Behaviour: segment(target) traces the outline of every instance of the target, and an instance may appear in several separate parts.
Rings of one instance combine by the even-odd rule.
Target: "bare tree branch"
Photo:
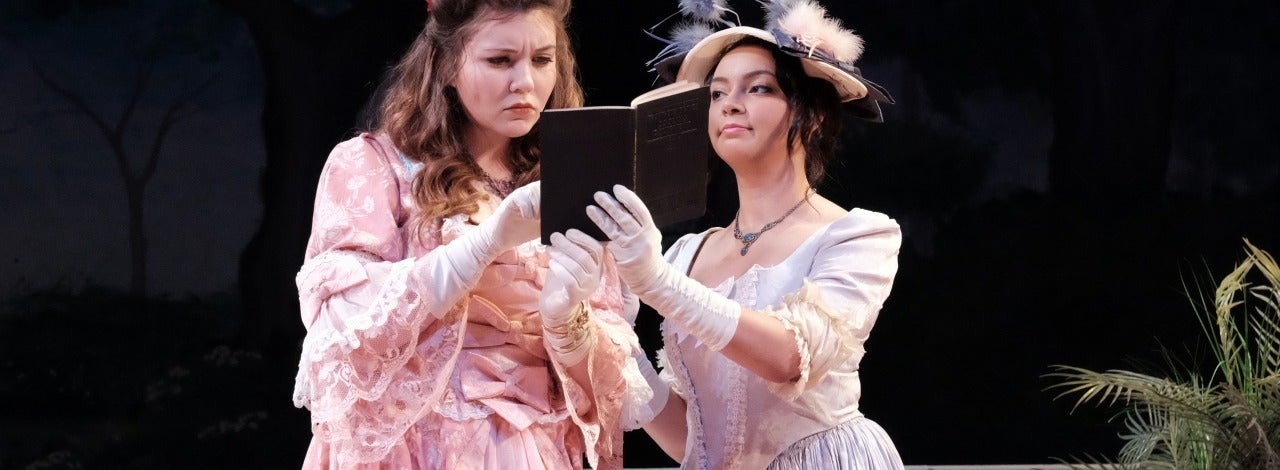
[[[151,61],[147,61],[142,67],[131,91],[125,109],[117,121],[114,134],[118,135],[123,135],[142,96],[149,84],[153,71],[153,66]]]
[[[28,54],[29,63],[39,79],[46,87],[64,99],[93,122],[96,127],[106,136],[114,136],[116,133],[99,114],[90,107],[85,99],[47,74],[43,68]]]
[[[178,101],[171,104],[167,109],[160,123],[152,144],[152,148],[142,172],[136,176],[135,183],[145,186],[149,181],[158,165],[159,158],[163,144],[173,124],[179,120],[178,115],[185,105],[182,101]]]
[[[118,170],[125,181],[132,181],[132,169],[124,149],[122,138],[123,129],[120,124],[114,130],[100,114],[95,111],[81,95],[60,83],[48,74],[30,52],[23,45],[10,35],[6,33],[0,33],[0,37],[11,43],[22,55],[28,62],[39,80],[47,88],[63,98],[87,118],[99,129],[113,151],[117,162]],[[138,96],[134,96],[131,101],[136,100]]]
[[[146,164],[142,172],[138,177],[138,181],[145,185],[153,175],[158,165],[158,161],[162,152],[162,147],[168,133],[173,125],[191,115],[196,108],[190,104],[208,89],[215,81],[218,75],[213,73],[197,86],[186,88],[166,110],[161,120],[157,133],[154,138]]]

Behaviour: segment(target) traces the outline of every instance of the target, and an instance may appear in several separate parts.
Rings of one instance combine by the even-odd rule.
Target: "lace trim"
[[[623,405],[620,411],[620,422],[625,431],[635,430],[650,422],[660,410],[654,410],[651,405],[655,395],[654,390],[648,386],[646,381],[639,369],[639,365],[635,357],[628,357],[625,361],[621,372],[627,387],[623,397]]]
[[[785,383],[775,383],[771,382],[767,384],[770,391],[787,401],[794,401],[803,391],[803,385],[808,383],[810,374],[811,356],[808,344],[803,335],[800,328],[783,315],[767,309],[764,313],[781,321],[785,329],[793,334],[800,358],[800,374],[797,381]]]
[[[571,380],[567,379],[569,375],[567,369],[558,361],[550,361],[560,382],[560,389],[564,399],[566,416],[578,427],[584,438],[584,446],[589,460],[594,468],[597,464],[599,456],[595,448],[600,439],[601,427],[598,423],[589,423],[583,420],[575,404],[580,401],[589,401],[594,402],[593,397],[589,397],[581,387]],[[598,349],[593,349],[588,354],[585,360],[588,366],[588,377],[594,378],[594,363]],[[601,346],[603,342],[596,342],[596,348]],[[594,331],[587,334],[598,334]]]
[[[622,415],[628,411],[628,396],[636,385],[647,388],[647,384],[632,361],[630,365],[634,377],[628,377],[627,364],[623,358],[630,358],[629,349],[639,347],[633,331],[615,310],[621,308],[620,289],[616,286],[610,291],[616,293],[607,302],[594,296],[590,302],[592,320],[589,334],[596,335],[594,345],[586,357],[587,372],[592,388],[590,394],[578,383],[570,379],[567,369],[558,361],[551,361],[557,376],[566,407],[566,415],[582,434],[587,459],[592,468],[620,468],[622,464]],[[585,422],[577,403],[587,403],[594,408],[596,422]],[[613,283],[621,283],[616,277],[611,277]]]
[[[384,397],[373,406],[404,406],[413,403],[420,407],[416,412],[403,414],[378,412],[354,415],[349,422],[318,423],[313,417],[313,431],[317,437],[328,442],[343,454],[349,449],[355,462],[364,463],[381,460],[403,437],[404,432],[424,417],[431,410],[427,404],[437,401],[445,387],[444,383],[447,375],[442,372],[453,368],[461,343],[460,338],[466,316],[465,309],[457,309],[446,319],[451,321],[446,324],[426,343],[429,354],[423,358],[425,364],[441,364],[439,368],[425,374],[425,380],[404,382],[395,395]],[[334,462],[340,466],[343,462]]]
[[[722,355],[718,355],[717,360],[723,363],[722,367],[727,368],[729,372],[724,390],[728,399],[726,422],[727,429],[725,458],[721,466],[725,468],[741,468],[742,453],[745,446],[745,437],[747,406],[747,395],[745,391],[745,385],[747,378],[747,373],[745,369]]]
[[[748,269],[734,284],[736,291],[732,297],[735,300],[741,305],[754,309],[757,302],[760,278],[759,273],[760,266],[757,264]]]
[[[664,354],[664,358],[669,359],[668,366],[673,366],[677,380],[690,385],[686,387],[672,387],[685,390],[682,395],[686,401],[686,421],[690,427],[689,439],[686,445],[686,455],[682,462],[682,468],[688,467],[684,462],[689,462],[691,458],[696,462],[695,468],[703,469],[708,467],[705,437],[701,412],[697,395],[693,387],[690,374],[682,358],[682,352],[675,337],[675,333],[667,328],[669,322],[664,320],[662,326],[665,344],[676,345]]]
[[[725,420],[725,443],[724,460],[718,464],[723,468],[737,468],[741,466],[742,455],[745,446],[747,419],[747,403],[748,397],[745,391],[745,385],[748,379],[748,373],[744,368],[720,354],[715,354],[714,360],[721,373],[721,379],[714,385],[727,400]],[[758,298],[759,274],[760,265],[753,265],[737,279],[731,277],[714,290],[739,304],[753,308]]]
[[[825,376],[827,369],[843,363],[851,357],[861,359],[865,352],[862,341],[857,338],[851,312],[842,314],[826,303],[817,287],[806,278],[801,288],[783,297],[777,309],[764,309],[764,313],[781,321],[786,329],[794,334],[799,355],[801,376],[797,381],[786,383],[768,383],[771,392],[788,401],[794,400],[805,390]],[[812,344],[809,339],[815,327],[828,327],[835,336],[834,348],[826,345]],[[831,356],[822,361],[828,367],[821,367],[818,374],[814,375],[814,356],[825,353]],[[804,318],[816,319],[820,324],[812,326],[808,325]]]
[[[440,398],[432,407],[433,411],[446,418],[456,421],[463,421],[484,419],[496,412],[484,403],[466,401],[458,398],[461,388],[461,381],[456,369],[451,374],[450,387],[443,392]]]
[[[651,404],[656,396],[641,370],[638,361],[647,359],[630,324],[616,325],[605,325],[602,317],[600,326],[607,338],[615,345],[629,353],[623,363],[620,371],[625,387],[622,398],[619,421],[625,431],[638,429],[653,419],[660,410],[653,409]],[[603,290],[617,291],[617,296],[621,295],[620,288],[611,288]],[[638,360],[637,354],[641,356]]]
[[[456,396],[453,391],[449,390],[442,396],[442,400],[448,400],[432,407],[433,411],[445,418],[458,422],[474,420],[483,420],[496,413],[492,408],[480,403],[457,400]],[[536,422],[542,424],[556,423],[569,418],[570,412],[567,408],[549,413],[540,414]]]
[[[296,407],[304,407],[317,397],[308,393],[311,383],[305,372],[311,364],[323,366],[329,360],[327,352],[336,347],[343,353],[349,353],[361,345],[360,333],[387,323],[391,311],[397,307],[397,300],[404,295],[407,287],[407,278],[413,266],[413,260],[405,260],[393,264],[389,273],[373,304],[365,311],[345,319],[345,327],[343,331],[327,330],[313,331],[304,338],[298,376],[295,382],[294,403]],[[299,282],[305,282],[318,267],[332,263],[338,263],[354,258],[357,262],[377,260],[373,256],[354,252],[326,252],[304,265],[298,276]],[[391,375],[384,375],[366,396],[348,396],[343,411],[358,398],[368,398],[382,394],[391,379]],[[400,364],[408,360],[409,355],[393,348],[385,359]],[[339,376],[348,377],[352,374],[348,366],[339,371]],[[315,292],[320,284],[313,284],[310,291]],[[313,419],[332,418],[326,415],[318,418],[313,415]]]
[[[682,398],[686,396],[685,387],[679,381],[673,371],[674,370],[668,358],[665,348],[657,351],[656,356],[659,374],[659,378],[668,385],[672,391]]]
[[[372,303],[364,311],[344,319],[341,331],[325,329],[326,325],[316,325],[304,340],[294,392],[294,405],[311,409],[314,436],[333,447],[335,464],[344,465],[381,460],[403,438],[404,432],[432,410],[428,404],[438,400],[448,376],[440,372],[451,368],[461,344],[459,337],[466,317],[465,302],[456,307],[432,329],[431,337],[420,344],[421,326],[428,316],[418,308],[423,300],[407,288],[407,279],[413,266],[413,259],[392,263]],[[375,257],[349,252],[330,252],[318,256],[299,272],[299,284],[304,285],[317,270],[326,265],[348,262],[363,266],[362,262],[378,261]],[[376,331],[387,335],[379,340],[389,346],[382,351],[367,351],[363,356],[353,357],[363,342],[373,338],[370,333]]]

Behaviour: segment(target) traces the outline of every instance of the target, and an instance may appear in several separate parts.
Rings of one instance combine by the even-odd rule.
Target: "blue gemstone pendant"
[[[743,245],[740,251],[740,255],[745,256],[753,243],[758,240],[758,237],[768,230],[780,223],[797,209],[808,199],[809,194],[815,193],[811,187],[806,193],[804,197],[779,218],[765,225],[758,232],[742,234],[740,230],[738,219],[738,214],[735,214],[733,222],[733,234],[734,238],[741,241]]]

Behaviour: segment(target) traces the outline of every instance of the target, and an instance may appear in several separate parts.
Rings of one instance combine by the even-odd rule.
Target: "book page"
[[[638,96],[631,101],[631,107],[636,107],[641,104],[661,98],[693,89],[702,87],[703,85],[699,83],[688,81],[679,81],[674,83],[652,90]]]

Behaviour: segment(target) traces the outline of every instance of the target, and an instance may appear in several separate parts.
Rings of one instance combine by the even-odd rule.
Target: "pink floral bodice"
[[[456,460],[470,456],[480,459],[495,443],[465,437],[483,427],[526,436],[533,455],[550,455],[550,467],[582,465],[576,456],[585,451],[597,469],[621,467],[621,413],[635,387],[648,387],[627,362],[639,343],[624,316],[620,281],[609,261],[600,288],[589,300],[597,342],[589,355],[591,383],[577,383],[549,356],[543,341],[538,301],[550,258],[535,240],[502,254],[484,270],[477,283],[457,304],[442,306],[432,297],[427,266],[436,261],[431,252],[475,228],[463,214],[443,219],[429,237],[412,236],[409,221],[415,206],[410,190],[416,165],[395,150],[388,138],[365,134],[339,144],[329,157],[318,188],[311,236],[304,264],[297,277],[303,321],[307,327],[294,392],[295,405],[311,410],[314,440],[306,462],[313,467],[451,468],[484,464],[484,460]]]

